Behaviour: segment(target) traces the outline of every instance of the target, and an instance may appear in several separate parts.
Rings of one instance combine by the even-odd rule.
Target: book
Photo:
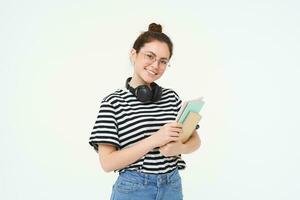
[[[201,98],[193,99],[195,100],[183,101],[183,102],[176,118],[176,121],[180,123],[182,123],[184,122],[186,118],[190,111],[191,112],[195,112],[199,113],[203,106],[205,102],[204,103],[203,97],[199,97]]]
[[[180,110],[179,111],[177,116],[176,119],[177,122],[182,124],[183,126],[183,130],[182,134],[179,135],[180,140],[184,143],[189,139],[195,129],[197,125],[201,119],[201,115],[199,113],[201,110],[205,102],[203,101],[203,97],[201,97],[196,99],[183,102]]]

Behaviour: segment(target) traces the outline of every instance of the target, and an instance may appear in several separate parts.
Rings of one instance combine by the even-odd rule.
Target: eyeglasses
[[[146,64],[150,64],[154,63],[157,59],[157,57],[153,52],[149,51],[150,52],[139,52],[142,53],[144,55],[144,59],[146,63]],[[165,58],[162,58],[158,60],[158,63],[159,67],[163,67],[170,66],[169,61],[169,60]]]

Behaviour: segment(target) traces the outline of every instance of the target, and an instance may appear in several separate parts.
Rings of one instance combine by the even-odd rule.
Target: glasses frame
[[[151,64],[157,61],[157,60],[159,61],[158,65],[160,66],[158,67],[168,67],[172,66],[170,64],[170,60],[166,59],[167,60],[167,64],[162,64],[161,61],[161,57],[159,60],[156,55],[156,54],[151,51],[140,51],[140,54],[141,52],[144,56],[144,60],[149,60],[149,64]],[[154,60],[153,58],[152,61],[150,61],[148,55],[148,54],[152,54],[150,55],[154,56]],[[165,60],[165,58],[162,59]]]

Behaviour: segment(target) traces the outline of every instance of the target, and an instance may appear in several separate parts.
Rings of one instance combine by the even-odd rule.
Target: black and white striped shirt
[[[123,89],[119,89],[104,98],[101,103],[99,112],[96,121],[89,139],[89,145],[90,143],[98,153],[98,143],[104,143],[113,145],[120,149],[126,148],[149,136],[160,129],[160,127],[167,123],[174,121],[180,108],[182,102],[176,92],[171,89],[162,88],[162,96],[160,100],[156,102],[144,103],[140,101],[128,90],[125,88]],[[115,170],[120,172],[126,169],[131,170],[136,170],[147,173],[152,173],[156,174],[169,172],[176,168],[180,169],[184,169],[186,166],[185,162],[181,159],[181,155],[172,157],[166,157],[159,153],[159,149],[155,148],[149,152],[140,159],[123,169]]]

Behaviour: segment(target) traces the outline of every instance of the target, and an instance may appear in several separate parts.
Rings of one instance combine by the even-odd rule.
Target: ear
[[[134,64],[137,56],[137,55],[136,51],[133,47],[130,52],[130,60],[132,64]]]

